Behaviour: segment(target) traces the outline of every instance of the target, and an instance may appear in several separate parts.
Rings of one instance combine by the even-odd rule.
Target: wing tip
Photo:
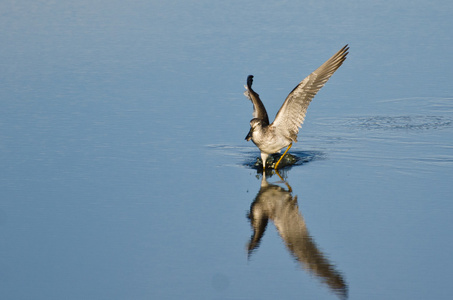
[[[252,75],[248,75],[247,80],[247,85],[250,90],[252,85],[253,84],[253,80],[254,76]]]

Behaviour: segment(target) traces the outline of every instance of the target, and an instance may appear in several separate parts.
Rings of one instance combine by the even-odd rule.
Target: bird
[[[269,124],[269,119],[265,108],[258,94],[252,88],[254,75],[248,75],[244,94],[253,104],[253,118],[250,122],[250,129],[244,140],[248,141],[252,140],[255,145],[260,149],[263,166],[263,172],[266,168],[266,161],[269,155],[275,153],[279,153],[283,148],[288,147],[273,168],[276,170],[282,159],[291,147],[293,142],[297,142],[297,137],[299,130],[304,121],[308,107],[314,97],[330,78],[333,74],[344,62],[348,53],[349,45],[345,46],[299,83],[289,94],[277,113],[273,123]]]

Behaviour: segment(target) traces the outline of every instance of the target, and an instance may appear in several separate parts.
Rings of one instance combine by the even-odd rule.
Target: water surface
[[[451,47],[452,5],[446,1],[360,2],[230,2],[195,1],[189,2],[49,1],[2,2],[0,65],[0,98],[0,189],[3,195],[0,204],[0,298],[6,299],[449,299],[453,291],[449,280],[453,277],[452,238],[453,103]],[[265,178],[251,166],[259,155],[257,148],[244,140],[252,114],[251,103],[241,94],[248,74],[255,75],[254,87],[264,101],[271,120],[295,85],[348,42],[351,47],[349,58],[314,99],[297,142],[290,151],[304,162],[281,171],[283,181],[275,174]]]

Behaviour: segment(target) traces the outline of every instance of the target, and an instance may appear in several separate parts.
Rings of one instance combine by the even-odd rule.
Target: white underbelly
[[[281,151],[281,149],[287,147],[292,141],[280,135],[273,135],[270,139],[268,135],[267,137],[269,138],[263,139],[253,139],[253,141],[262,152],[269,154],[277,153]]]

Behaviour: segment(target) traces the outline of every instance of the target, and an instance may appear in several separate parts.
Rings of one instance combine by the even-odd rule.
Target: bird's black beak
[[[252,137],[252,127],[245,138],[246,141],[250,141],[250,140]]]

